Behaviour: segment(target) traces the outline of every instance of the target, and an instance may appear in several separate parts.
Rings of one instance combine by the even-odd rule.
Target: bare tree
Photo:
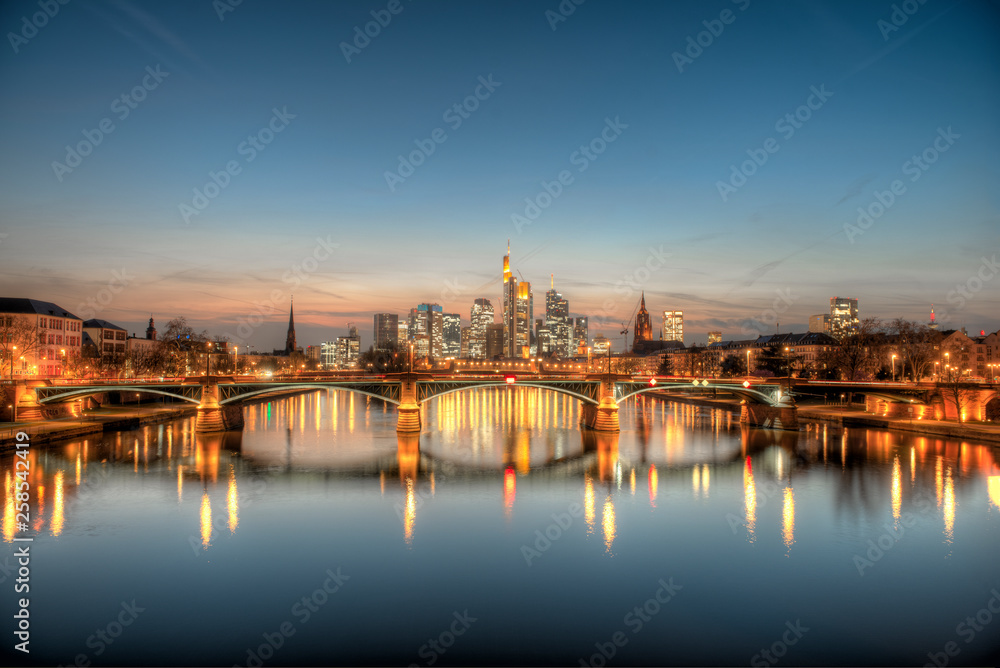
[[[872,317],[861,321],[856,332],[846,337],[821,356],[821,362],[838,371],[844,380],[855,381],[870,379],[878,369],[886,344],[882,323],[880,319]]]
[[[946,401],[951,403],[955,407],[959,422],[964,423],[966,420],[966,410],[973,403],[979,392],[979,388],[974,385],[967,383],[962,383],[958,377],[938,384]]]
[[[925,324],[909,321],[902,318],[897,318],[888,324],[888,333],[894,336],[896,345],[890,349],[899,356],[902,367],[900,377],[907,373],[916,382],[928,375],[934,361],[936,340],[941,336]]]
[[[7,369],[7,377],[12,376],[15,362],[23,356],[32,356],[40,347],[41,343],[40,334],[36,323],[30,316],[10,315],[0,316],[0,355]]]

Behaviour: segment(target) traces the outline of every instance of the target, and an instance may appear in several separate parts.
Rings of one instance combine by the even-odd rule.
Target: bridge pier
[[[42,413],[42,407],[38,400],[37,395],[33,387],[29,387],[27,382],[19,381],[14,384],[14,390],[13,405],[16,406],[16,417],[18,422],[30,422],[41,421],[45,418]]]
[[[397,409],[397,433],[419,433],[421,429],[420,409],[417,399],[417,384],[415,376],[407,374],[401,378],[400,389],[400,403]]]
[[[615,398],[615,380],[602,378],[600,382],[600,401],[599,405],[584,404],[581,411],[581,423],[586,427],[598,431],[620,433],[620,425],[618,412],[619,408]]]
[[[741,413],[740,422],[751,426],[790,430],[798,430],[797,408],[788,395],[784,395],[779,401],[779,405],[775,406],[764,404],[752,403],[744,399],[741,403]]]
[[[218,385],[217,381],[206,379],[202,388],[202,397],[197,409],[196,433],[207,433],[239,429],[243,429],[244,423],[242,408],[240,403],[220,405]]]

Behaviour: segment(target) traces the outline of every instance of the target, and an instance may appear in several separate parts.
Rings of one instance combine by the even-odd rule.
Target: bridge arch
[[[529,388],[545,390],[570,396],[586,404],[599,405],[599,400],[594,397],[572,389],[558,385],[548,385],[543,383],[527,381],[519,381],[510,385],[504,381],[484,381],[477,383],[465,383],[448,386],[444,383],[446,387],[434,392],[428,392],[427,388],[436,388],[430,384],[418,386],[418,404],[422,404],[439,397],[454,393],[470,390],[499,387],[500,388]]]
[[[634,396],[659,390],[679,389],[703,391],[711,390],[722,391],[733,394],[752,403],[762,404],[770,406],[778,406],[777,401],[769,394],[752,389],[733,386],[713,385],[706,386],[702,385],[696,386],[691,383],[658,383],[654,385],[643,384],[627,388],[620,397],[616,395],[616,403],[620,404],[625,400]]]
[[[69,390],[50,394],[42,391],[55,388],[35,388],[39,404],[54,404],[110,392],[130,392],[155,394],[185,401],[191,403],[200,404],[201,387],[195,385],[189,386],[197,392],[182,393],[143,386],[99,386]]]
[[[251,397],[293,390],[339,390],[352,392],[376,398],[390,404],[397,405],[401,403],[399,399],[349,385],[336,385],[329,383],[297,383],[291,384],[271,385],[248,390],[244,392],[233,393],[219,400],[219,406],[242,401]]]

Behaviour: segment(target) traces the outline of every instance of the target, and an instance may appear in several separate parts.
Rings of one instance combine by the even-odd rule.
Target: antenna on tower
[[[554,290],[554,273],[553,273],[551,274],[550,275],[550,289]]]
[[[511,255],[510,254],[510,240],[508,237],[507,244],[507,256]]]

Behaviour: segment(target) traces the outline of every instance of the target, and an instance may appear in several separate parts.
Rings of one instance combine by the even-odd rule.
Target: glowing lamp
[[[655,378],[650,378],[649,383],[650,386],[655,386],[657,382]]]
[[[745,388],[749,388],[750,384],[751,383],[747,380],[744,380],[742,384],[744,387]]]
[[[516,381],[516,376],[512,374],[508,374],[506,375],[505,376],[505,380],[506,384],[511,385],[515,383]]]

